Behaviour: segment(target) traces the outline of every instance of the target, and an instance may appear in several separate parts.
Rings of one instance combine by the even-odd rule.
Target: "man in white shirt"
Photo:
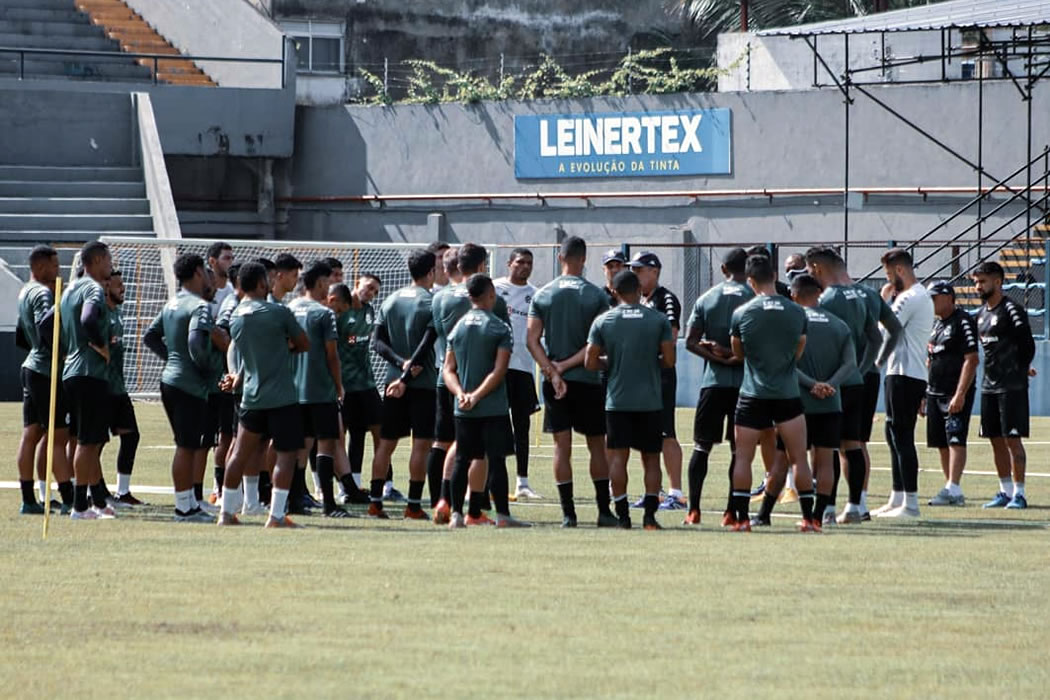
[[[528,481],[529,437],[531,417],[539,408],[535,386],[534,361],[529,352],[526,343],[528,313],[536,288],[528,282],[533,269],[533,252],[524,248],[517,248],[511,252],[507,265],[508,275],[494,280],[496,291],[505,300],[512,327],[513,347],[509,366],[505,379],[510,407],[514,435],[517,470],[517,487],[511,495],[511,499],[540,499],[539,495],[531,489]]]
[[[882,288],[882,297],[890,304],[902,327],[898,342],[886,360],[885,398],[886,408],[886,437],[890,450],[893,484],[890,501],[872,514],[879,517],[904,518],[919,518],[918,493],[918,461],[914,437],[917,414],[926,390],[928,343],[934,320],[933,303],[926,288],[918,282],[914,273],[912,256],[904,248],[893,248],[881,257],[888,283]]]
[[[215,292],[214,300],[210,304],[210,308],[213,318],[217,318],[219,309],[225,298],[234,292],[234,288],[229,279],[228,270],[235,260],[232,246],[226,242],[219,241],[210,245],[207,252],[207,263],[215,278],[214,284]]]

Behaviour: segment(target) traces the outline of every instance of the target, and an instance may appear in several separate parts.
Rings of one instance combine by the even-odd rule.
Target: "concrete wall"
[[[280,59],[282,54],[283,33],[262,13],[244,0],[209,0],[205,2],[186,0],[125,0],[126,4],[137,12],[158,32],[183,53],[190,56],[200,56]],[[281,68],[277,65],[203,61],[197,64],[221,86],[248,88],[281,88]]]

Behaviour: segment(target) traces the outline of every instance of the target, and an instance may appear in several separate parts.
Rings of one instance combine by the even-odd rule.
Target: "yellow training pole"
[[[53,474],[54,440],[54,431],[56,408],[57,385],[60,380],[59,371],[60,308],[60,303],[62,291],[62,280],[60,276],[56,280],[53,322],[53,333],[51,367],[50,400],[49,411],[48,430],[45,435],[46,445],[46,460],[43,537],[46,541],[48,533],[51,497],[51,486]]]

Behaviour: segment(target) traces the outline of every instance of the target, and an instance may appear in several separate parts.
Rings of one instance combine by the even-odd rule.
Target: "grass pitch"
[[[595,531],[584,448],[575,451],[581,529],[561,531],[546,438],[533,451],[530,480],[547,501],[514,509],[538,526],[526,531],[450,531],[422,522],[302,519],[306,530],[264,532],[259,517],[234,530],[170,522],[171,495],[145,497],[156,506],[106,522],[74,522],[55,516],[48,541],[41,541],[41,518],[17,516],[18,491],[0,490],[0,644],[1,696],[34,697],[75,693],[88,696],[297,696],[690,697],[731,694],[755,697],[907,696],[1046,697],[1050,691],[1047,583],[1050,579],[1050,442],[1050,419],[1036,419],[1029,455],[1028,512],[982,511],[978,505],[997,491],[989,448],[973,434],[965,489],[971,505],[960,509],[923,508],[923,521],[835,528],[820,537],[793,534],[795,517],[775,519],[772,529],[747,536],[719,532],[717,516],[724,504],[728,451],[719,447],[712,457],[700,530],[680,528],[681,513],[660,513],[664,533]],[[133,483],[169,485],[170,434],[158,405],[138,405],[143,437]],[[10,459],[6,480],[15,479],[13,460],[21,425],[18,405],[0,404],[0,448]],[[874,443],[871,505],[880,505],[890,487],[886,446]],[[923,502],[943,483],[934,450],[920,449]],[[689,440],[692,411],[679,412],[679,435]],[[401,452],[394,467],[402,489],[408,472]],[[103,458],[111,480],[115,448]],[[641,485],[635,458],[631,494]],[[794,504],[778,511],[796,516]]]

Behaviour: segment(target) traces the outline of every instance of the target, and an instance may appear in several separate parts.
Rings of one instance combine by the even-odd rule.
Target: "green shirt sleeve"
[[[689,328],[694,329],[695,328],[700,337],[703,337],[705,329],[703,306],[699,297],[695,303],[689,321]],[[689,332],[693,332],[691,329]]]
[[[288,339],[296,338],[304,332],[295,317],[293,312],[286,307],[281,305],[280,313],[283,315],[283,321],[284,331]]]
[[[661,343],[667,342],[673,340],[672,328],[668,319],[664,316],[662,327],[660,339]]]
[[[600,347],[604,347],[601,331],[601,323],[602,317],[597,317],[592,323],[588,335],[588,343]]]
[[[513,338],[510,326],[506,321],[502,325],[500,339],[498,345],[498,349],[504,349],[509,352],[513,352]]]

